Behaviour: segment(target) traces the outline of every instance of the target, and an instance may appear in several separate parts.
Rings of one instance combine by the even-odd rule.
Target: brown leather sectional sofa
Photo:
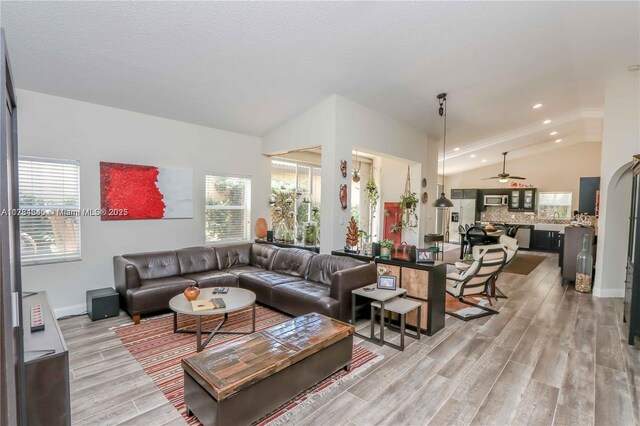
[[[200,288],[224,286],[237,286],[254,291],[258,302],[295,316],[316,312],[344,321],[349,320],[351,315],[351,290],[377,281],[375,266],[351,258],[313,253],[306,250],[291,248],[280,248],[267,244],[245,243],[235,245],[216,247],[202,246],[170,251],[122,255],[113,257],[116,288],[120,295],[121,304],[138,324],[140,315],[167,310],[170,298],[182,292],[191,284],[197,284]]]

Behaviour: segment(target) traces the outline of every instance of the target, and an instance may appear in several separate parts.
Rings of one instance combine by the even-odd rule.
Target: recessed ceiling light
[[[455,150],[456,152],[460,150],[460,149],[461,148],[458,147],[454,148],[454,152]]]
[[[476,156],[476,154],[471,154],[470,156],[471,158],[475,158]]]
[[[556,139],[555,142],[558,143],[562,142],[564,140],[562,139]]]
[[[549,134],[552,136],[556,135],[559,133],[557,131],[553,131]]]
[[[547,119],[543,121],[543,124],[547,124],[551,123],[551,120],[549,119]]]
[[[481,162],[484,163],[488,161],[486,159],[482,159]]]
[[[541,103],[536,103],[538,104],[533,105],[532,109],[533,107],[533,109],[537,109],[543,106]]]
[[[640,70],[640,64],[634,64],[636,65],[631,65],[628,67],[628,71],[636,71]]]

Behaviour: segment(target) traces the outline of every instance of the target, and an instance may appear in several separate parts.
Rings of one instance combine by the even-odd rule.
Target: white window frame
[[[77,251],[63,252],[57,255],[51,255],[33,258],[26,260],[22,252],[22,243],[21,246],[21,266],[28,266],[69,262],[82,260],[81,233],[81,202],[80,163],[78,160],[58,159],[28,156],[19,156],[19,166],[18,170],[20,176],[20,162],[35,162],[53,164],[67,164],[77,166],[77,208],[73,208],[62,205],[57,206],[47,205],[38,206],[30,205],[19,205],[19,217],[56,215],[64,217],[77,217]],[[21,186],[19,178],[19,188],[23,187]],[[22,229],[21,232],[21,244],[22,242]],[[19,195],[22,190],[19,189]]]
[[[251,204],[252,177],[248,175],[238,175],[225,173],[205,172],[205,216],[204,220],[205,236],[205,243],[211,245],[231,243],[251,241],[252,237],[251,228],[252,219]],[[206,214],[208,210],[245,210],[246,223],[245,224],[245,238],[238,238],[215,240],[209,240],[206,233],[207,225],[207,216]],[[245,186],[245,198],[246,204],[243,206],[227,206],[215,205],[209,206],[206,201],[207,195],[207,177],[211,177],[209,176],[217,178],[227,178],[246,179],[248,182],[248,195],[247,192],[247,186]]]
[[[573,193],[569,191],[545,191],[538,193],[537,214],[537,219],[571,219],[572,215]],[[541,201],[543,194],[568,194],[570,197],[570,203],[566,206],[568,207],[567,212],[567,216],[562,217],[558,217],[542,215],[540,212],[543,205]],[[544,204],[546,206],[565,206],[565,204]]]

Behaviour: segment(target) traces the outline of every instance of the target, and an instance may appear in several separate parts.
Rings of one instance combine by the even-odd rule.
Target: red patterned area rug
[[[195,334],[173,333],[173,315],[169,314],[144,320],[138,325],[126,325],[115,328],[114,331],[128,350],[190,425],[200,425],[198,418],[186,416],[183,393],[183,371],[180,363],[181,359],[196,354]],[[314,399],[329,392],[341,382],[354,378],[361,372],[383,358],[357,345],[353,345],[352,369],[348,372],[341,370],[298,396],[259,421],[260,425],[276,424],[285,420]],[[290,317],[262,306],[256,306],[256,330],[261,330],[291,319]],[[242,312],[231,314],[222,330],[249,330],[251,322],[251,309]],[[242,335],[223,335],[215,335],[205,350],[242,337]],[[178,314],[178,327],[195,329],[195,317]],[[202,329],[211,329],[220,321],[221,317],[205,317],[202,324]]]

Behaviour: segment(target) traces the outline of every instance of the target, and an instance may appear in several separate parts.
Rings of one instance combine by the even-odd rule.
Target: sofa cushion
[[[256,272],[250,272],[239,275],[239,286],[254,292],[256,295],[256,300],[261,303],[272,306],[272,287],[280,285],[289,282],[299,280],[299,278],[270,271],[260,271]]]
[[[290,248],[286,248],[284,249],[279,249],[275,254],[271,267],[272,271],[300,278],[305,278],[311,258],[317,255],[309,250]]]
[[[218,265],[215,250],[213,247],[203,246],[195,247],[184,248],[176,251],[181,273],[182,275],[218,269]]]
[[[250,261],[251,265],[264,269],[269,269],[273,260],[275,254],[278,250],[278,247],[268,244],[254,243],[256,244],[252,244],[250,257]]]
[[[157,252],[138,254],[131,254],[123,256],[136,266],[141,280],[146,280],[153,279],[176,276],[180,275],[181,273],[177,256],[174,251],[168,251],[164,252]]]
[[[196,273],[183,275],[183,277],[196,281],[196,282],[200,288],[217,287],[238,287],[238,280],[237,276],[232,274],[221,271],[205,271]]]
[[[250,254],[252,243],[244,243],[233,245],[215,247],[215,250],[219,269],[222,270],[227,269],[239,264],[250,265]]]
[[[264,269],[259,267],[248,265],[242,265],[240,264],[228,269],[225,269],[224,272],[238,276],[249,272],[255,272],[264,271]]]
[[[367,263],[345,256],[336,256],[325,254],[320,254],[312,257],[307,275],[307,280],[321,283],[326,285],[330,285],[334,273],[338,271],[355,267]]]
[[[296,281],[272,287],[272,306],[289,314],[296,316],[304,315],[308,313],[315,312],[335,318],[339,317],[339,302],[335,299],[329,297],[329,286],[318,282],[308,281]]]
[[[125,297],[127,304],[127,310],[131,315],[149,313],[169,309],[169,300],[173,297],[180,294],[190,285],[195,283],[195,281],[180,277],[166,277],[157,279],[143,280],[140,287],[129,289],[126,292]]]

